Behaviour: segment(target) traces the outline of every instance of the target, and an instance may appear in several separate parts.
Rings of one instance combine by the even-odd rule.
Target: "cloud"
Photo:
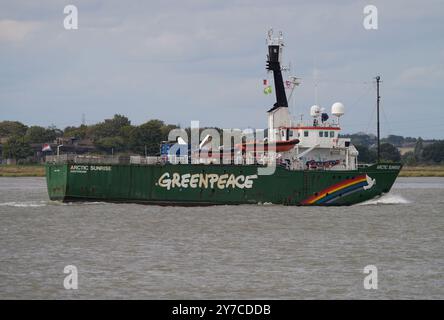
[[[38,29],[40,27],[40,23],[32,21],[26,21],[8,20],[0,20],[0,42],[19,42],[24,41],[27,36]]]
[[[303,79],[295,94],[296,114],[305,113],[314,102],[314,82],[311,78],[315,67],[319,72],[318,95],[320,104],[328,109],[332,102],[342,101],[348,109],[342,120],[345,128],[353,127],[362,132],[360,119],[371,116],[375,95],[363,83],[380,73],[383,78],[384,101],[390,114],[404,114],[414,120],[417,101],[429,100],[427,113],[436,118],[442,113],[442,92],[427,90],[431,86],[437,87],[442,83],[444,44],[443,40],[444,2],[433,0],[423,3],[418,0],[373,1],[379,12],[379,30],[367,31],[362,27],[363,8],[369,1],[320,1],[312,2],[293,0],[269,1],[265,0],[223,1],[165,1],[75,0],[79,13],[79,30],[68,31],[63,28],[63,7],[67,4],[57,0],[25,1],[0,1],[0,108],[2,117],[27,123],[67,125],[80,121],[82,112],[92,121],[99,121],[117,112],[126,114],[136,123],[152,118],[160,118],[168,122],[185,124],[199,118],[207,125],[226,127],[266,126],[265,112],[273,102],[274,97],[262,95],[261,79],[267,76],[265,69],[265,35],[270,26],[283,31],[285,39],[284,63],[292,62],[292,73]]]
[[[411,67],[405,70],[398,76],[394,82],[395,85],[399,87],[412,87],[435,88],[442,87],[442,83],[444,82],[444,64],[436,64],[438,65],[420,66]]]

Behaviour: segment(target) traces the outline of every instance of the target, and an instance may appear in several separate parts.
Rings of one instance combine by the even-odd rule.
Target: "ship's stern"
[[[46,178],[48,194],[51,201],[52,200],[63,201],[66,196],[67,187],[68,183],[68,166],[66,163],[64,164],[46,163],[45,168],[46,174]]]

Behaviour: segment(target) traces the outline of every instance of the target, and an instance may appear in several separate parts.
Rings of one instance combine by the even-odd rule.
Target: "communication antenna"
[[[292,109],[292,114],[296,115],[296,102],[294,97],[293,99],[293,94],[295,90],[295,88],[301,84],[301,78],[300,78],[293,76],[289,76],[290,86],[291,90],[289,95],[288,97],[288,101],[290,102]]]
[[[291,85],[291,89],[288,100],[290,100],[291,99],[294,92],[294,89],[301,84],[301,78],[296,77],[294,76],[290,76],[289,79]]]
[[[316,65],[316,60],[314,56],[313,61],[313,70],[314,88],[314,95],[315,105],[318,105],[318,71]]]
[[[380,121],[379,117],[380,101],[379,86],[381,81],[381,77],[379,75],[374,79],[376,79],[377,89],[377,158],[378,164],[380,161]]]

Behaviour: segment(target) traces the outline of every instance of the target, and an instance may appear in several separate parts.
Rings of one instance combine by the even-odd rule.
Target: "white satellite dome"
[[[345,111],[345,107],[344,106],[341,102],[337,102],[333,104],[331,108],[331,114],[335,116],[339,117],[343,115],[344,115]]]
[[[318,117],[321,111],[321,108],[317,105],[313,105],[310,109],[310,115],[313,117]]]

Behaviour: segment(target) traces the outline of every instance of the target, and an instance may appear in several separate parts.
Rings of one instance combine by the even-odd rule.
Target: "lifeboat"
[[[271,146],[270,151],[269,149],[268,142],[265,142],[261,144],[256,144],[256,142],[248,142],[240,144],[242,145],[237,145],[235,146],[242,150],[242,152],[249,151],[266,151],[285,152],[290,150],[293,149],[296,144],[299,143],[299,139],[293,139],[291,140],[281,141],[277,141],[276,140],[275,145]]]

